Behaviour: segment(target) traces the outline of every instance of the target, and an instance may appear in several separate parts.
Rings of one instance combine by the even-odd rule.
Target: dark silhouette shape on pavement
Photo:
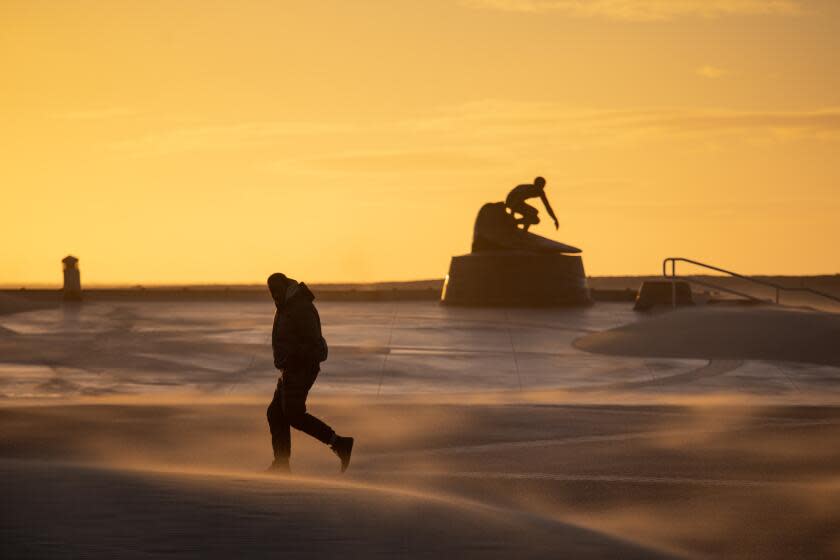
[[[314,295],[304,283],[293,280],[280,273],[274,273],[268,279],[268,287],[276,307],[272,333],[272,344],[275,367],[282,371],[272,400],[266,412],[271,434],[274,457],[270,470],[280,472],[290,472],[289,461],[291,453],[291,426],[330,446],[341,461],[341,472],[345,471],[349,465],[354,439],[340,436],[327,424],[307,412],[306,399],[320,371],[320,363],[327,359],[328,347],[322,335],[320,318],[314,303]]]

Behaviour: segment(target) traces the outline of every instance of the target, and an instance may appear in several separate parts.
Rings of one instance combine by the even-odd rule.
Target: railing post
[[[679,260],[694,265],[719,272],[737,278],[743,279],[763,286],[775,288],[775,303],[780,305],[780,300],[781,292],[786,290],[801,291],[827,298],[840,303],[840,297],[804,286],[804,282],[800,281],[800,288],[789,287],[771,282],[766,280],[761,280],[740,274],[704,263],[681,257],[667,257],[662,262],[662,267],[663,277],[668,278],[668,263],[671,262],[670,279],[672,286],[672,307],[677,308],[676,285],[676,261]],[[756,301],[767,302],[766,298],[760,299],[754,296],[718,286],[710,286],[718,289]]]
[[[672,262],[672,277],[671,281],[672,287],[672,309],[676,309],[677,305],[676,294],[676,258]]]

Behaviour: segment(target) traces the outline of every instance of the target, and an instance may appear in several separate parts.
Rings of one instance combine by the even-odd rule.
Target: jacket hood
[[[301,282],[297,284],[297,289],[290,295],[289,299],[294,300],[300,298],[306,301],[312,301],[316,298],[314,295],[305,283]]]
[[[315,299],[314,295],[305,283],[301,282],[299,283],[295,283],[289,286],[286,293],[283,304],[277,306],[280,307],[301,302],[311,302]]]

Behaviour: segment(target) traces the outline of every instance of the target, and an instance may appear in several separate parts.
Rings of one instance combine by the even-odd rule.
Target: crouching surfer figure
[[[290,427],[303,432],[330,446],[341,462],[341,473],[349,466],[354,439],[340,436],[326,423],[306,412],[306,399],[320,371],[320,363],[326,360],[328,351],[326,342],[322,335],[319,315],[313,303],[314,296],[305,284],[297,282],[280,273],[274,273],[268,279],[268,287],[276,306],[272,335],[272,343],[275,367],[282,371],[273,399],[266,411],[271,434],[274,459],[269,471],[290,472],[291,437]]]
[[[524,231],[528,231],[531,225],[535,225],[540,223],[539,214],[538,210],[525,202],[526,200],[539,197],[548,213],[554,221],[555,229],[559,229],[559,222],[549,202],[545,192],[546,180],[542,177],[536,177],[533,184],[523,184],[516,187],[507,195],[505,203],[506,207],[511,210],[513,215],[520,214],[521,218],[516,219],[517,227],[522,224]]]

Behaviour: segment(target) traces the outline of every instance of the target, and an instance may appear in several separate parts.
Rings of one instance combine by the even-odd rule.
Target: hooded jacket
[[[322,336],[320,318],[318,312],[313,303],[314,295],[304,283],[298,283],[294,288],[289,290],[288,297],[281,303],[276,305],[272,334],[272,344],[275,368],[285,371],[316,366],[326,359],[327,349],[326,343]]]

